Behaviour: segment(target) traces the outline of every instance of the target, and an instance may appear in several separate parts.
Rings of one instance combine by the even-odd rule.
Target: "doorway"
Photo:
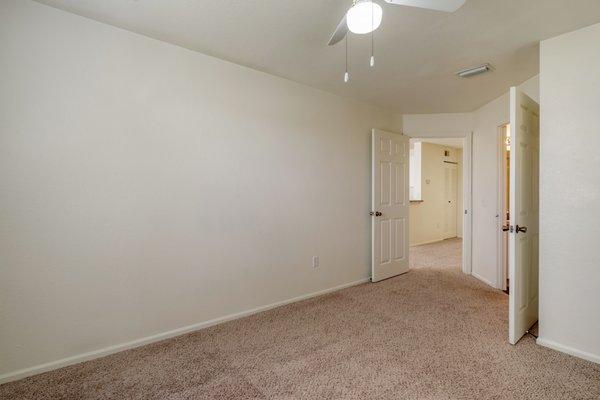
[[[463,197],[464,143],[464,138],[410,138],[410,197],[409,218],[410,222],[409,241],[411,248],[411,252],[419,252],[425,245],[429,251],[435,252],[438,247],[448,255],[447,259],[463,259],[463,249],[462,240],[464,233],[465,218]],[[453,254],[447,254],[451,250]]]
[[[439,140],[454,141],[453,146],[446,143],[438,143],[455,149],[444,151],[442,162],[445,167],[435,181],[451,185],[456,182],[456,189],[443,187],[440,206],[441,216],[435,226],[438,231],[442,230],[445,235],[437,240],[442,240],[452,237],[459,241],[459,254],[461,272],[468,275],[472,273],[472,156],[472,132],[455,133],[456,137],[449,134],[448,139],[442,139],[438,136],[413,140],[413,146],[409,140],[416,138],[372,128],[371,186],[372,204],[370,213],[371,219],[371,281],[375,282],[407,272],[410,267],[410,205],[416,203],[425,203],[425,200],[414,196],[422,196],[423,187],[432,181],[422,175],[422,168],[410,167],[416,160],[422,164],[422,151],[414,151],[425,141],[434,143]],[[453,209],[456,209],[455,233],[451,217]],[[455,148],[460,148],[458,155]],[[409,182],[413,181],[412,188]]]

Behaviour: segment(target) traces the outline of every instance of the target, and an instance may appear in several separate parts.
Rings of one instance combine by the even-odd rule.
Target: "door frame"
[[[413,138],[425,139],[430,138],[434,139],[445,138],[459,138],[463,139],[462,178],[463,182],[463,221],[462,256],[462,272],[469,275],[472,275],[472,249],[473,199],[472,180],[473,172],[472,168],[473,150],[473,132],[451,132],[440,134],[430,133],[406,134],[403,135]]]
[[[504,158],[505,153],[503,148],[504,144],[504,140],[503,136],[505,127],[511,123],[509,121],[498,126],[498,134],[497,156],[498,180],[497,227],[498,236],[497,239],[497,288],[504,291],[507,290],[508,268],[508,259],[504,253],[504,237],[505,233],[502,229],[504,222],[504,218],[503,214],[505,206],[509,209],[509,204],[505,204],[505,198],[504,193],[506,182],[505,178],[506,166],[506,161]],[[506,272],[504,267],[506,261]]]

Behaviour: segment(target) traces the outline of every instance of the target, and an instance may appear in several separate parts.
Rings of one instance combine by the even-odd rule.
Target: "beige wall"
[[[410,202],[410,245],[417,245],[439,241],[445,239],[444,228],[445,206],[445,161],[457,162],[461,167],[462,163],[462,150],[435,144],[423,142],[422,147],[422,165],[421,170],[422,202]],[[458,210],[462,209],[461,174],[461,169],[457,168],[459,182],[457,188],[457,218],[461,215]],[[462,218],[457,221],[457,235],[459,224],[462,229]],[[450,151],[450,157],[444,157],[444,150]]]
[[[542,42],[540,83],[541,103],[540,192],[540,335],[538,343],[600,363],[600,253],[597,248],[600,235],[600,120],[600,53],[598,49],[600,41],[600,23],[592,26]]]
[[[0,380],[28,374],[196,328],[233,315],[346,284],[367,280],[370,273],[370,128],[398,130],[400,118],[369,106],[25,0],[4,0],[0,4],[0,254]],[[320,267],[312,268],[313,255],[320,256]]]

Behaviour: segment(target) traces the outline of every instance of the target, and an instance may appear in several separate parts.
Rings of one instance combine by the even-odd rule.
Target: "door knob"
[[[378,216],[376,217],[382,216],[382,213],[378,211],[374,212],[370,212],[370,215],[373,216]]]
[[[520,227],[518,224],[516,227],[516,232],[519,233],[519,232],[526,233],[528,228],[526,227]]]

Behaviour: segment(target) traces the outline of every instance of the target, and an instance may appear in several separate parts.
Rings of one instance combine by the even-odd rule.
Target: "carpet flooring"
[[[375,284],[365,284],[320,297],[297,303],[186,335],[0,386],[0,399],[151,399],[172,400],[195,399],[474,399],[600,399],[600,366],[538,346],[531,337],[524,337],[516,347],[507,343],[507,296],[460,272],[460,240],[451,240],[436,244],[411,248],[412,270],[407,274]]]

